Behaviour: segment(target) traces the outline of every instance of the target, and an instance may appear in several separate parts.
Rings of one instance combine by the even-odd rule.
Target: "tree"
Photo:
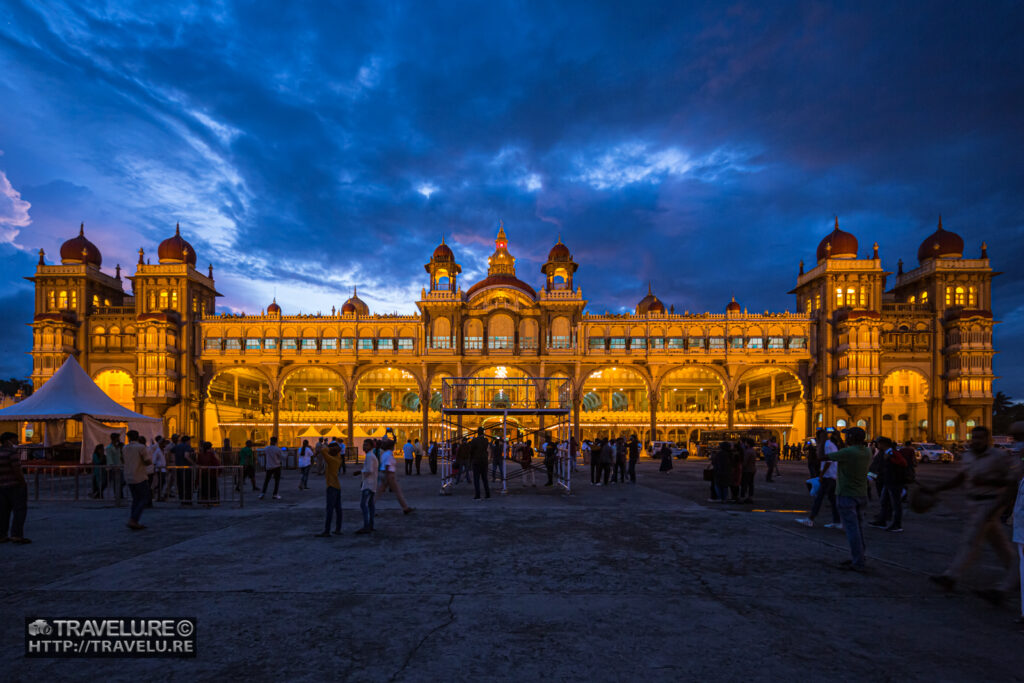
[[[33,389],[31,384],[28,380],[13,378],[6,380],[0,380],[0,395],[15,396],[20,389],[22,396],[26,397],[31,394]]]
[[[998,391],[995,395],[993,402],[993,414],[997,416],[1005,413],[1010,410],[1014,404],[1011,398],[1001,391]]]

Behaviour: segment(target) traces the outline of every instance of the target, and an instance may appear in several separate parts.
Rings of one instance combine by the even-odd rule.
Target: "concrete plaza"
[[[477,502],[465,483],[451,497],[439,497],[437,477],[399,476],[415,513],[404,517],[390,493],[379,501],[376,534],[359,537],[358,484],[351,474],[343,479],[344,531],[342,536],[315,539],[323,524],[323,479],[298,492],[296,472],[285,473],[281,501],[246,499],[245,508],[188,509],[160,502],[142,517],[150,529],[133,533],[124,526],[128,509],[92,504],[30,503],[26,546],[1,545],[0,667],[6,680],[111,679],[390,680],[726,680],[749,681],[837,680],[1024,681],[1023,636],[1012,625],[1018,597],[995,609],[970,593],[998,575],[997,560],[987,549],[965,587],[953,594],[941,594],[926,578],[949,563],[962,526],[962,496],[956,492],[926,516],[907,512],[902,535],[867,528],[870,571],[862,576],[836,567],[849,554],[842,531],[802,527],[792,521],[809,507],[804,463],[783,463],[783,477],[770,485],[758,474],[755,506],[709,505],[700,462],[678,463],[671,475],[658,474],[656,462],[641,462],[638,485],[591,486],[581,468],[572,497],[541,487],[524,490],[516,481],[508,494]],[[198,617],[198,656],[194,659],[24,659],[24,619],[26,615]],[[922,480],[937,480],[954,472],[951,466],[920,467]]]

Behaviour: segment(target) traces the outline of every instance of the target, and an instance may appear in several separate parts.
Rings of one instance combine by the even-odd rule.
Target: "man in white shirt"
[[[372,440],[366,439],[363,444],[364,462],[361,472],[361,497],[360,506],[363,517],[363,527],[354,533],[359,534],[373,533],[374,527],[375,505],[374,500],[378,484],[377,480],[379,465],[378,459],[374,453],[374,444]]]
[[[299,485],[299,490],[308,489],[308,478],[312,463],[313,451],[309,444],[308,440],[304,440],[298,452],[298,466],[300,471],[301,477]]]
[[[127,526],[135,531],[147,528],[139,523],[144,508],[149,501],[150,488],[147,469],[151,464],[144,445],[139,442],[139,436],[137,431],[131,429],[126,435],[129,442],[122,451],[124,479],[130,490],[132,497],[130,519]]]
[[[154,496],[159,500],[163,500],[162,493],[166,476],[166,460],[163,449],[164,439],[158,434],[148,448],[148,456],[152,463],[148,469],[151,492],[151,500]]]
[[[379,441],[381,456],[379,469],[383,472],[384,480],[379,487],[377,493],[381,494],[389,488],[395,495],[405,514],[409,514],[414,511],[407,503],[403,495],[396,476],[396,465],[394,456],[395,438],[393,429],[388,428],[383,439]]]
[[[825,430],[820,430],[816,436],[818,442],[823,444],[823,452],[825,456],[821,463],[820,484],[812,506],[810,517],[797,519],[797,523],[810,527],[814,527],[814,520],[820,511],[824,498],[829,497],[832,513],[832,522],[825,524],[825,528],[832,528],[843,529],[839,514],[835,495],[837,482],[838,466],[837,461],[827,459],[827,456],[840,450],[836,442],[842,439],[836,431],[830,437]]]
[[[271,437],[270,443],[264,450],[266,472],[263,487],[258,499],[263,499],[266,493],[270,480],[274,478],[274,483],[273,498],[279,500],[282,498],[278,493],[281,476],[282,460],[282,452],[277,444],[278,440],[277,437]]]

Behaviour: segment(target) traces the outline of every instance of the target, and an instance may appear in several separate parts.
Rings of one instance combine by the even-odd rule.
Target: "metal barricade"
[[[30,500],[40,502],[107,501],[119,506],[130,501],[131,495],[124,480],[122,467],[110,465],[23,463],[22,470],[29,489],[28,496]],[[243,470],[241,466],[169,466],[166,472],[155,472],[150,477],[152,499],[159,502],[171,500],[194,501],[199,505],[214,506],[230,502],[244,508],[244,486],[241,486]],[[179,490],[188,492],[188,496],[178,496]]]

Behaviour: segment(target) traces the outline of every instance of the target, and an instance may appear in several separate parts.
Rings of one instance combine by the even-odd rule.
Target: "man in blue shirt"
[[[410,439],[406,443],[403,447],[403,455],[405,466],[405,475],[411,475],[413,470],[414,449]]]

